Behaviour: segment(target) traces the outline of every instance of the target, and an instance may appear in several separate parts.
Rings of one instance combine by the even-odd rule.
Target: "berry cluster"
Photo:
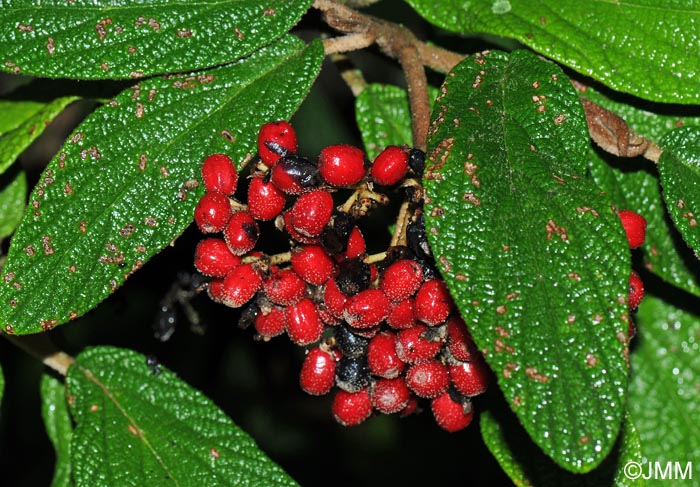
[[[626,234],[630,249],[635,249],[641,246],[645,242],[647,222],[644,217],[634,211],[628,210],[620,210],[618,215]],[[629,281],[628,308],[632,311],[636,310],[640,304],[644,296],[644,288],[643,283],[637,271],[631,270]],[[636,331],[634,323],[630,320],[629,329],[629,335],[630,339],[635,335]]]
[[[201,273],[212,278],[207,292],[214,301],[236,308],[244,306],[242,323],[252,324],[258,336],[266,340],[285,333],[296,345],[309,347],[300,371],[300,387],[311,395],[324,395],[336,389],[331,409],[336,420],[343,425],[358,425],[374,412],[406,416],[419,409],[419,400],[428,400],[437,423],[448,432],[465,428],[472,420],[472,397],[485,392],[490,373],[454,306],[447,289],[436,270],[427,242],[422,211],[422,188],[419,181],[426,163],[423,151],[400,146],[388,146],[370,163],[361,149],[348,145],[331,145],[322,150],[316,162],[297,155],[297,137],[292,127],[285,120],[263,124],[258,135],[258,155],[246,162],[251,168],[246,188],[238,188],[238,171],[228,155],[216,154],[206,158],[201,169],[206,192],[195,209],[195,220],[202,233],[223,235],[206,238],[197,245],[194,264]],[[379,205],[386,205],[390,198],[378,190],[398,193],[403,199],[395,233],[386,251],[369,256],[358,222]],[[272,256],[257,249],[261,234],[268,229],[277,236],[264,242],[284,240],[290,246]],[[244,193],[245,203],[234,195]]]

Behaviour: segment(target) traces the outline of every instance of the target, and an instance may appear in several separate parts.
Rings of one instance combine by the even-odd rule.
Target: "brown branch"
[[[422,64],[438,72],[445,74],[452,70],[453,67],[463,60],[466,56],[433,45],[418,41],[416,45]]]
[[[57,348],[45,333],[39,333],[41,334],[17,336],[2,334],[12,343],[39,360],[43,363],[63,376],[65,376],[69,367],[75,363],[75,359],[71,356]]]
[[[341,76],[356,98],[368,85],[361,71],[357,68],[355,66],[345,54],[332,54],[330,57],[331,59],[340,71]]]
[[[370,32],[361,32],[323,40],[324,50],[326,55],[348,52],[366,48],[372,45],[375,41],[374,35]]]

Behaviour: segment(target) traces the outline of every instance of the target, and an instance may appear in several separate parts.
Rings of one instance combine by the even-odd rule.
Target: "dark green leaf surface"
[[[106,347],[87,349],[77,357],[77,364],[69,369],[67,380],[69,394],[75,399],[70,409],[77,424],[71,446],[75,482],[78,487],[207,486],[248,487],[297,486],[295,482],[260,450],[252,439],[238,427],[204,395],[190,387],[161,365],[155,370],[148,366],[144,356],[128,350]]]
[[[660,462],[664,468],[667,462],[679,462],[683,470],[688,462],[693,462],[692,479],[675,479],[657,480],[655,486],[684,487],[700,486],[700,425],[698,421],[700,414],[700,317],[695,303],[693,313],[686,312],[653,296],[647,296],[641,304],[637,314],[638,343],[631,356],[632,371],[629,394],[628,407],[640,436],[644,456],[648,462]]]
[[[535,442],[561,466],[583,473],[599,464],[612,447],[621,424],[627,380],[625,360],[627,320],[626,298],[630,264],[626,238],[609,200],[585,177],[588,138],[584,115],[575,92],[559,68],[526,51],[516,51],[509,56],[499,52],[467,58],[450,73],[435,106],[428,144],[428,161],[425,175],[427,232],[434,256],[468,327],[496,375],[508,401]]]
[[[616,448],[596,470],[584,475],[571,473],[564,470],[543,454],[541,450],[532,442],[517,424],[501,425],[493,415],[487,412],[481,415],[480,421],[481,433],[485,443],[505,472],[518,487],[533,486],[542,487],[555,486],[578,487],[642,487],[647,484],[643,478],[632,480],[626,477],[623,469],[627,462],[641,462],[642,456],[639,436],[630,419],[626,417]]]
[[[662,279],[691,293],[700,296],[700,265],[689,250],[672,223],[663,202],[657,170],[653,163],[614,157],[608,154],[604,161],[596,150],[591,150],[591,172],[598,185],[610,195],[618,209],[630,209],[643,215],[648,222],[646,240],[640,249],[644,266]],[[582,96],[620,115],[635,132],[657,142],[668,132],[679,126],[700,126],[700,117],[692,116],[672,116],[654,112],[611,100],[589,87]]]
[[[664,150],[660,158],[658,165],[664,200],[674,224],[696,255],[700,255],[700,127],[682,127],[671,132],[662,139],[660,144]]]
[[[437,9],[433,0],[406,0],[425,18],[443,28],[467,34],[483,32],[513,38],[541,53],[563,64],[604,83],[617,90],[652,100],[669,102],[696,103],[700,100],[700,92],[697,88],[697,67],[700,62],[700,39],[696,25],[700,19],[700,4],[696,0],[685,2],[669,0],[627,2],[605,1],[580,2],[555,0],[503,0],[483,1],[444,0]]]
[[[67,405],[65,385],[60,381],[44,373],[41,380],[42,414],[47,434],[55,450],[56,460],[54,475],[51,487],[67,487],[72,486],[71,473],[70,444],[73,432],[73,427]]]
[[[47,103],[43,103],[27,101],[0,101],[0,175],[4,172],[31,143],[41,135],[48,124],[68,105],[79,98],[76,97],[62,97]]]
[[[291,29],[310,5],[311,0],[201,0],[195,3],[170,0],[144,0],[136,2],[129,0],[83,0],[67,1],[15,0],[4,4],[0,10],[0,70],[46,77],[62,77],[82,79],[110,79],[137,78],[159,73],[192,71],[233,61],[254,52]]]
[[[19,224],[25,209],[25,202],[27,191],[27,184],[24,172],[19,172],[12,180],[3,187],[0,187],[0,239],[7,237],[13,232]]]
[[[254,153],[258,127],[265,121],[288,118],[302,101],[318,72],[323,55],[322,45],[316,41],[304,50],[300,40],[288,37],[239,63],[198,74],[148,80],[124,92],[95,112],[78,127],[44,173],[30,198],[30,208],[13,239],[0,288],[0,317],[3,328],[20,334],[38,332],[85,313],[116,289],[123,281],[182,232],[191,222],[193,210],[202,191],[201,187],[192,191],[188,181],[200,178],[199,168],[205,156],[216,152],[227,152],[238,164],[249,151]]]

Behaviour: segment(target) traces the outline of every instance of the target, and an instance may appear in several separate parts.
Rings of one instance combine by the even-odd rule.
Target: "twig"
[[[349,52],[366,48],[370,46],[375,42],[375,38],[373,34],[369,32],[363,32],[327,39],[323,41],[325,55]]]
[[[352,92],[356,98],[368,85],[362,73],[350,60],[346,54],[334,54],[330,56],[330,58],[338,68],[343,79]]]
[[[399,212],[396,222],[396,226],[394,230],[390,244],[390,246],[405,245],[406,243],[406,230],[409,218],[410,218],[409,207],[409,201],[404,201],[401,206]]]
[[[63,376],[66,376],[68,368],[75,363],[75,359],[71,356],[57,348],[45,333],[32,335],[18,336],[3,334],[9,341],[34,357],[42,361],[43,364],[54,370]]]

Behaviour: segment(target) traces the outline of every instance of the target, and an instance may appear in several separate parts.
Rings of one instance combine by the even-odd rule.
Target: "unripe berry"
[[[347,323],[352,327],[360,329],[371,328],[377,325],[387,317],[390,309],[390,302],[384,293],[378,289],[367,289],[350,298],[344,309],[343,316]]]
[[[312,189],[317,186],[318,180],[318,169],[311,161],[297,156],[284,156],[274,166],[271,171],[271,182],[282,192],[288,194],[301,194]]]
[[[644,217],[633,211],[629,210],[624,210],[617,212],[626,233],[630,249],[634,249],[637,248],[643,244],[645,240],[647,223]]]
[[[323,324],[318,314],[315,304],[309,298],[304,298],[294,305],[287,307],[285,313],[287,332],[291,340],[296,344],[302,346],[316,342],[320,339],[323,331]]]
[[[639,305],[643,299],[644,295],[644,289],[643,282],[640,277],[636,271],[632,270],[629,280],[629,289],[628,306],[630,310],[634,310],[638,308]]]
[[[270,182],[264,182],[263,177],[253,177],[248,188],[248,210],[253,218],[260,220],[271,220],[277,217],[282,211],[285,205],[286,199],[284,194]]]
[[[297,137],[295,132],[291,125],[285,121],[268,122],[261,126],[258,135],[257,144],[260,157],[264,164],[270,167],[286,152],[294,153],[297,149]],[[277,149],[277,151],[271,150],[270,146]]]
[[[392,379],[398,377],[404,370],[405,364],[398,356],[396,352],[396,339],[395,334],[385,331],[378,334],[370,340],[367,350],[367,358],[369,367],[372,373],[377,376],[388,379]]]
[[[207,192],[212,192],[217,191],[229,196],[233,195],[237,188],[238,176],[234,163],[228,155],[222,154],[214,154],[205,158],[201,171],[204,185]]]
[[[449,366],[450,379],[455,388],[462,394],[468,397],[476,396],[485,392],[488,386],[490,377],[488,368],[485,362],[481,358],[477,358],[469,362],[463,362]]]
[[[396,334],[396,351],[399,358],[404,362],[413,364],[423,362],[433,358],[442,347],[442,342],[430,340],[425,337],[427,331],[427,327],[421,324],[409,329],[403,330]]]
[[[462,403],[454,400],[449,393],[444,393],[431,401],[431,409],[438,425],[443,429],[449,432],[455,432],[465,428],[471,423],[473,416],[473,409],[469,400]]]
[[[448,320],[447,329],[447,338],[448,348],[451,354],[456,360],[465,362],[472,360],[475,356],[477,349],[464,321],[458,316],[454,316]]]
[[[295,304],[305,296],[306,292],[306,283],[291,269],[287,269],[281,270],[277,268],[273,268],[269,278],[264,280],[263,285],[266,295],[272,302],[283,306],[287,306]]]
[[[255,246],[260,234],[259,227],[248,211],[238,211],[232,215],[224,231],[224,237],[229,248],[234,255],[243,255],[251,251]]]
[[[388,266],[385,271],[381,281],[381,288],[393,303],[405,300],[413,296],[421,286],[423,279],[423,273],[421,265],[413,260],[407,259],[401,259]]]
[[[364,355],[352,358],[343,355],[337,364],[335,372],[335,383],[339,388],[348,392],[356,392],[365,388],[370,384],[370,372],[367,363],[367,357]]]
[[[414,306],[414,298],[409,298],[397,303],[393,303],[389,314],[386,319],[388,325],[394,329],[401,330],[411,328],[416,325],[416,320]]]
[[[341,144],[325,147],[321,152],[319,158],[319,172],[324,181],[333,186],[351,186],[359,182],[363,177],[365,173],[365,162],[364,153],[359,149],[353,146]]]
[[[224,304],[230,307],[237,308],[242,306],[253,298],[253,297],[260,288],[262,284],[262,279],[252,264],[243,264],[233,269],[223,280],[223,288],[221,291],[221,299]]]
[[[260,311],[255,318],[254,327],[258,334],[264,338],[272,338],[283,334],[286,328],[286,321],[284,308],[278,307],[274,307],[266,314]]]
[[[231,211],[230,200],[224,193],[214,191],[204,194],[196,206],[194,213],[194,219],[200,230],[204,233],[213,233],[222,231],[231,217]]]
[[[306,282],[313,285],[321,285],[327,282],[334,272],[334,266],[333,261],[323,248],[317,245],[306,245],[292,249],[291,263],[293,270]]]
[[[352,393],[340,390],[336,393],[331,407],[334,418],[337,422],[344,426],[352,426],[360,424],[370,416],[372,411],[372,406],[368,388]]]
[[[334,385],[336,362],[333,355],[320,347],[314,347],[309,351],[304,360],[301,368],[299,381],[302,390],[312,395],[323,395],[329,392]]]
[[[383,379],[377,380],[371,390],[370,399],[375,409],[385,414],[391,414],[399,412],[406,408],[411,397],[411,393],[403,378],[396,378],[394,379]]]
[[[447,391],[450,383],[449,375],[447,367],[437,360],[429,360],[429,361],[413,365],[406,371],[406,384],[417,396],[425,398],[434,398]]]
[[[442,280],[435,279],[424,282],[418,291],[415,297],[415,310],[417,319],[431,326],[437,325],[445,321],[452,310],[452,300],[445,284]]]
[[[326,191],[320,190],[316,190],[300,195],[290,211],[291,222],[294,229],[298,232],[308,237],[315,237],[320,235],[328,224],[334,209],[333,198],[331,194]]]
[[[371,175],[375,182],[381,185],[388,186],[394,185],[400,181],[405,177],[409,170],[408,159],[408,152],[400,147],[396,146],[388,146],[376,157],[371,168]]]
[[[233,255],[230,251],[224,240],[215,238],[208,238],[199,242],[196,248],[195,253],[194,265],[199,272],[207,276],[223,278],[234,268],[241,263],[240,257]]]

